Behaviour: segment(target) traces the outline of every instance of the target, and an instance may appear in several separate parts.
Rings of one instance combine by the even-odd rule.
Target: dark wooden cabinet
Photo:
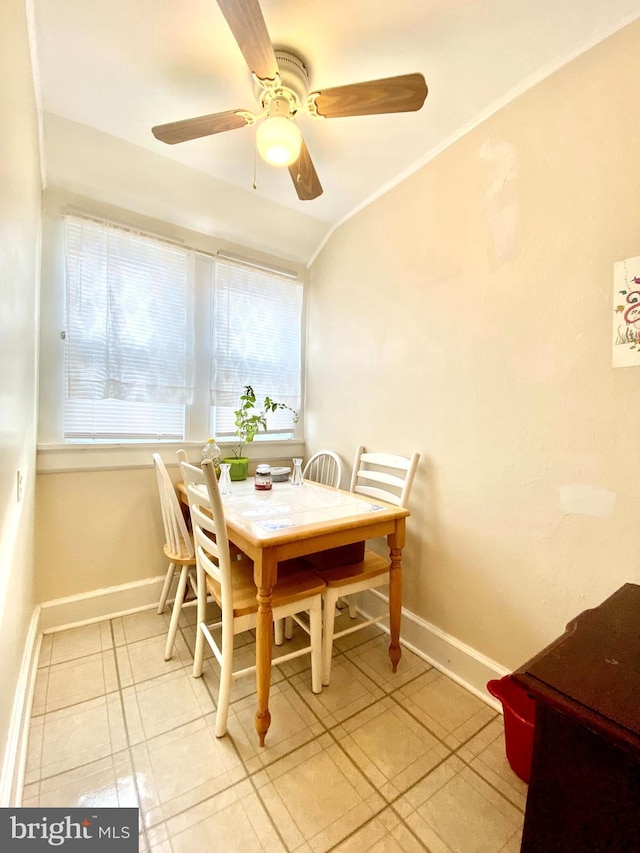
[[[570,622],[564,634],[514,673],[512,678],[536,700],[536,720],[531,777],[528,793],[521,851],[525,853],[640,853],[640,585],[626,584],[598,607],[584,612]]]

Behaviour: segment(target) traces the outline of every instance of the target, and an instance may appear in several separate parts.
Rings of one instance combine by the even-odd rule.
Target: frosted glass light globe
[[[258,151],[263,159],[272,166],[287,166],[296,161],[299,155],[302,141],[301,133],[296,124],[285,116],[274,115],[267,118],[257,127],[256,140]]]

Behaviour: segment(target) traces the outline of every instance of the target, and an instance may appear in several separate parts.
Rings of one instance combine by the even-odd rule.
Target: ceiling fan
[[[299,200],[311,200],[321,195],[323,191],[308,150],[295,120],[296,113],[304,111],[316,118],[332,118],[414,111],[421,108],[428,93],[423,74],[414,73],[308,92],[307,71],[302,61],[292,53],[273,49],[258,0],[216,0],[254,78],[254,93],[260,105],[259,113],[236,109],[155,126],[151,130],[156,139],[169,144],[174,144],[258,123],[256,130],[256,145],[261,156],[271,165],[288,166]]]

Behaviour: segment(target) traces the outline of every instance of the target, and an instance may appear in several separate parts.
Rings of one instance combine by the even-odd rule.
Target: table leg
[[[399,640],[400,636],[402,597],[402,551],[405,541],[405,519],[399,519],[396,526],[396,531],[387,537],[390,553],[389,594],[390,636],[389,654],[392,666],[392,670],[395,674],[402,653]]]
[[[259,737],[260,747],[264,746],[266,735],[270,726],[271,718],[268,706],[269,698],[271,667],[273,623],[272,608],[272,595],[277,563],[270,560],[267,553],[263,553],[262,559],[256,560],[254,564],[254,579],[258,588],[257,595],[258,607],[256,627],[256,672],[257,706],[255,717],[255,727]]]

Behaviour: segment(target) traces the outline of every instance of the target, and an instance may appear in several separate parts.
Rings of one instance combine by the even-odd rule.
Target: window
[[[295,274],[265,269],[249,262],[215,258],[110,224],[68,215],[65,219],[66,298],[64,435],[65,441],[204,440],[208,435],[233,436],[235,429],[233,412],[244,384],[252,384],[260,400],[266,395],[297,409],[300,405],[302,287]],[[292,413],[281,409],[268,422],[269,431],[289,438],[293,433]]]
[[[215,413],[215,434],[219,436],[231,435],[235,432],[234,415],[238,400],[238,390],[248,383],[252,385],[260,402],[267,395],[293,409],[300,405],[301,287],[279,273],[218,259],[216,263],[213,310],[213,343],[211,400]],[[270,432],[293,432],[292,412],[288,410],[280,410],[266,418]]]
[[[184,249],[112,226],[68,216],[65,223],[66,319],[64,435],[66,439],[182,438],[184,433],[185,405],[193,400],[193,286],[192,259]]]

